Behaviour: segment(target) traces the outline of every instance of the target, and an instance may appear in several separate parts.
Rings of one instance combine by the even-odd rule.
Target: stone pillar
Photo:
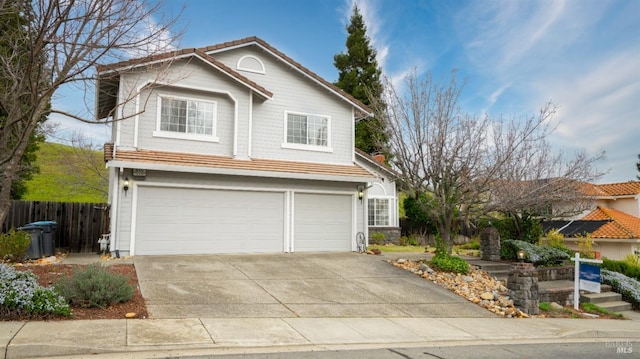
[[[539,292],[537,272],[532,263],[513,263],[510,268],[510,273],[508,277],[507,284],[509,291],[509,296],[513,301],[515,306],[521,311],[530,315],[535,315],[539,314]]]
[[[497,229],[492,227],[482,229],[480,236],[480,241],[481,259],[491,261],[500,261],[500,238],[499,233]]]

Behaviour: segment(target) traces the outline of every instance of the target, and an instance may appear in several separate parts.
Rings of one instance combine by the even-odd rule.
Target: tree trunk
[[[21,158],[13,154],[13,157],[4,167],[3,175],[0,178],[2,179],[0,185],[0,226],[4,222],[8,214],[11,204],[10,197],[13,180],[17,167],[16,159]]]

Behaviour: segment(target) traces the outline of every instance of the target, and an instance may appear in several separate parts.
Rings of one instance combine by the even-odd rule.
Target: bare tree
[[[457,83],[455,70],[448,83],[437,83],[429,75],[420,81],[414,71],[405,79],[406,90],[403,94],[396,90],[389,80],[385,79],[386,92],[382,103],[374,103],[373,107],[377,117],[383,119],[389,140],[389,152],[393,154],[393,166],[401,175],[407,192],[416,198],[426,193],[431,202],[423,208],[431,217],[446,248],[447,253],[451,254],[452,238],[462,224],[480,215],[499,210],[514,210],[561,198],[548,198],[549,193],[541,190],[545,185],[544,180],[552,174],[565,180],[582,180],[586,177],[592,178],[590,165],[596,160],[580,156],[569,162],[569,169],[560,169],[565,157],[551,155],[551,148],[546,141],[553,129],[551,119],[555,112],[555,105],[546,104],[538,114],[520,118],[494,120],[487,116],[479,117],[470,115],[461,110],[459,103],[462,86]],[[537,189],[517,192],[522,181],[539,181]],[[530,200],[529,196],[537,191],[539,195],[536,199]],[[560,199],[572,199],[568,194]],[[558,188],[547,183],[547,188]],[[507,196],[506,189],[511,190]]]
[[[0,0],[0,16],[19,17],[21,21],[12,31],[1,31],[0,36],[1,53],[0,60],[0,106],[6,114],[6,118],[0,122],[0,223],[4,220],[10,205],[9,196],[11,185],[18,175],[19,163],[29,142],[29,138],[41,122],[42,117],[50,113],[57,113],[77,120],[91,123],[96,121],[92,114],[93,102],[89,100],[96,78],[95,66],[100,63],[111,63],[125,60],[133,56],[152,55],[172,50],[172,43],[175,39],[170,27],[174,25],[174,19],[162,17],[160,2],[141,0],[22,0],[6,1]],[[85,114],[73,113],[63,109],[51,108],[51,101],[57,90],[66,85],[75,85],[85,91],[89,109]],[[123,96],[133,98],[134,94]]]

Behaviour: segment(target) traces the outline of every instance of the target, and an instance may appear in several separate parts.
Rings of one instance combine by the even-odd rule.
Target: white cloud
[[[554,137],[557,142],[573,148],[583,148],[593,154],[605,151],[607,155],[602,167],[612,169],[612,173],[603,178],[604,182],[626,181],[634,178],[634,161],[640,150],[637,140],[640,135],[640,108],[638,104],[640,97],[640,73],[637,66],[640,61],[640,47],[629,51],[613,54],[605,60],[596,64],[586,72],[572,72],[561,78],[556,78],[549,76],[539,78],[535,84],[538,93],[551,92],[560,106],[557,117],[560,123]]]
[[[560,122],[553,137],[554,143],[570,149],[584,149],[592,155],[606,150],[607,157],[600,167],[613,169],[602,181],[626,181],[634,178],[634,160],[640,150],[636,141],[640,133],[640,72],[637,67],[640,62],[640,34],[636,18],[632,14],[639,10],[637,3],[567,1],[516,2],[512,1],[473,2],[457,14],[454,24],[463,46],[463,55],[469,63],[472,80],[481,84],[476,87],[491,111],[502,111],[506,108],[515,108],[523,113],[532,112],[551,98],[560,106],[554,120]]]

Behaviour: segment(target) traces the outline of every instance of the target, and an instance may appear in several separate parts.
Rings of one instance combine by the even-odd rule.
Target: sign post
[[[590,259],[581,259],[580,255],[577,251],[574,258],[570,258],[575,262],[574,285],[574,309],[579,310],[580,288],[592,292],[600,293],[600,267],[594,265],[586,264],[581,268],[580,262],[598,264],[602,263],[602,260]]]

